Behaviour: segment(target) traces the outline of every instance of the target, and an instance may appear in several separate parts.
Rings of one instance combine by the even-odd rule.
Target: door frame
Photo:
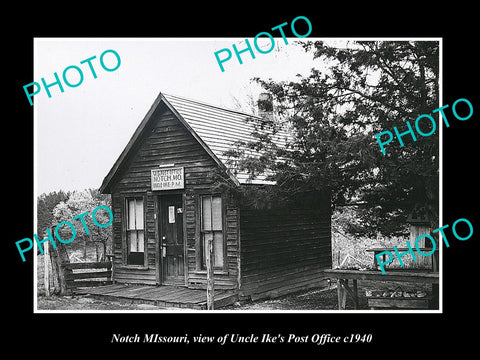
[[[165,283],[163,271],[164,259],[161,254],[162,250],[161,243],[162,242],[161,235],[161,228],[162,224],[160,211],[163,199],[168,196],[177,196],[181,197],[182,209],[183,209],[182,216],[183,251],[184,282],[185,287],[188,283],[187,249],[186,228],[185,194],[183,191],[170,191],[166,192],[154,192],[154,214],[155,236],[155,253],[156,275],[156,281],[158,285],[169,285]]]

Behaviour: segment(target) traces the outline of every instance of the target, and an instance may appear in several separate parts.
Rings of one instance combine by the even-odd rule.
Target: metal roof
[[[252,120],[262,120],[259,116],[245,113],[169,94],[160,93],[121,154],[110,171],[104,179],[100,188],[102,192],[108,189],[112,180],[124,159],[140,135],[156,108],[163,102],[172,111],[219,165],[229,170],[230,175],[235,182],[241,184],[273,184],[265,180],[266,174],[260,175],[252,180],[247,172],[241,172],[232,165],[227,164],[228,157],[224,153],[235,147],[236,141],[250,141],[255,139],[252,135],[254,127]],[[283,147],[289,135],[287,131],[280,131],[272,137],[276,145]],[[251,150],[245,150],[248,155],[260,155]]]

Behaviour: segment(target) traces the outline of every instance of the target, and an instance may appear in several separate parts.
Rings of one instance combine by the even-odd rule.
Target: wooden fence
[[[108,261],[106,262],[94,262],[72,263],[64,263],[62,264],[64,271],[67,288],[72,289],[80,287],[89,287],[112,284],[112,263]]]

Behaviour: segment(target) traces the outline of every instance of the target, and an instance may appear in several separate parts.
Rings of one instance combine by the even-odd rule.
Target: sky
[[[275,38],[275,49],[265,55],[254,50],[256,58],[252,59],[248,52],[242,54],[243,65],[239,63],[234,54],[229,61],[223,63],[225,71],[221,71],[213,53],[228,47],[232,52],[232,44],[237,44],[238,50],[245,47],[244,39],[238,38],[125,38],[35,38],[34,43],[34,78],[32,82],[51,84],[55,81],[54,72],[61,80],[64,92],[56,85],[50,87],[50,99],[43,86],[39,93],[33,97],[35,130],[35,195],[61,190],[69,191],[98,188],[160,92],[184,97],[228,108],[251,112],[250,99],[256,99],[263,90],[258,84],[251,82],[252,77],[277,80],[294,80],[297,74],[307,75],[312,67],[320,67],[320,60],[315,60],[299,46],[293,45],[297,38],[288,38],[288,45],[281,38]],[[116,71],[107,72],[100,66],[100,55],[107,50],[114,50],[120,57],[120,65]],[[68,81],[73,84],[81,82],[77,87],[67,87],[62,78],[64,69],[73,65],[81,69],[83,76],[82,83],[76,70],[71,68],[66,72]],[[104,63],[107,68],[114,68],[118,63],[112,52],[104,54]],[[88,64],[81,61],[97,56],[91,63],[98,77],[94,78]]]

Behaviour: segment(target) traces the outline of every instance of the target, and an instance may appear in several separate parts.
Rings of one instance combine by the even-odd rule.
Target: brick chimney
[[[273,99],[271,94],[269,93],[261,93],[259,96],[257,103],[259,116],[265,119],[266,120],[273,120]]]

